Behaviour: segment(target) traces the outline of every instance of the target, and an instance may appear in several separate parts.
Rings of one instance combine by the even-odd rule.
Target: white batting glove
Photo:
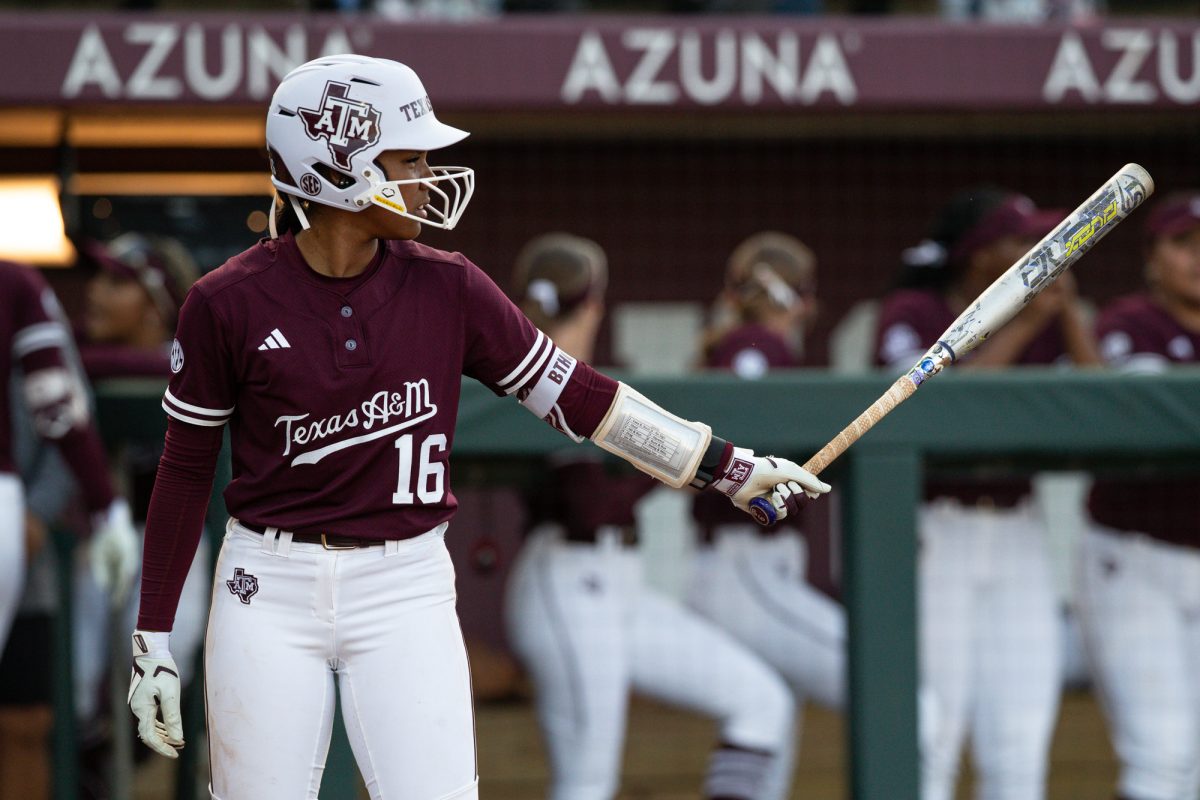
[[[141,554],[141,542],[134,528],[129,507],[125,499],[115,499],[107,510],[93,514],[92,523],[93,533],[89,549],[89,560],[94,579],[99,586],[108,593],[114,606],[123,604],[138,570]]]
[[[760,524],[769,524],[795,514],[805,496],[814,499],[829,491],[831,487],[792,461],[772,456],[756,457],[751,449],[735,448],[721,474],[715,477],[710,487],[729,496],[736,507],[752,515]]]
[[[178,758],[178,752],[184,745],[180,707],[181,688],[178,669],[168,649],[169,632],[135,631],[132,636],[133,652],[133,666],[127,703],[138,720],[138,737],[154,751],[168,758]]]

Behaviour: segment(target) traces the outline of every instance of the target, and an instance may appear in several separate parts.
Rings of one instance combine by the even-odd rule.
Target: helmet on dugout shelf
[[[292,70],[282,80],[272,96],[266,124],[266,141],[273,183],[278,192],[288,197],[304,227],[308,224],[299,202],[305,200],[356,212],[375,205],[435,227],[452,229],[461,217],[474,191],[474,171],[464,167],[432,167],[430,178],[389,181],[375,159],[383,152],[394,150],[431,151],[462,141],[469,133],[439,122],[419,77],[411,68],[395,61],[355,55],[335,55],[314,59]],[[432,194],[427,217],[415,214],[406,208],[398,186],[423,182]]]

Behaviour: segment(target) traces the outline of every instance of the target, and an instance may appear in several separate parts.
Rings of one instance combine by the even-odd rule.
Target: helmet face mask
[[[431,167],[432,177],[387,181],[378,181],[376,170],[368,170],[366,177],[372,187],[355,200],[356,204],[365,206],[369,204],[379,206],[399,215],[439,228],[450,230],[456,226],[473,194],[474,188],[474,172],[470,168],[455,166],[442,167]],[[400,186],[422,184],[430,193],[430,200],[424,207],[427,216],[416,214],[405,206]]]
[[[356,213],[374,205],[434,227],[452,229],[461,217],[474,191],[474,171],[464,167],[434,167],[428,177],[388,182],[375,161],[381,153],[394,150],[431,151],[459,142],[469,134],[438,121],[420,79],[409,67],[394,61],[351,55],[321,57],[298,67],[283,78],[272,97],[266,125],[266,139],[272,167],[272,182],[278,192],[290,196],[294,208],[303,199]],[[423,183],[432,194],[424,217],[407,208],[400,195],[400,184]],[[297,214],[307,228],[303,213]]]

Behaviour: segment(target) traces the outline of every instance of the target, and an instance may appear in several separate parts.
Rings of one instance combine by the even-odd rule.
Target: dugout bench
[[[843,508],[843,597],[848,611],[850,692],[847,750],[851,796],[857,800],[918,800],[916,623],[915,597],[916,515],[925,470],[959,470],[985,463],[1016,473],[1154,463],[1159,468],[1193,469],[1200,460],[1200,369],[1186,369],[1155,377],[1128,377],[1106,372],[1024,369],[997,373],[945,373],[890,415],[824,475],[841,489]],[[721,436],[761,452],[773,452],[803,462],[892,384],[892,373],[848,377],[815,370],[803,370],[750,383],[718,374],[676,379],[632,378],[640,391],[683,417],[708,421]],[[563,437],[510,401],[501,401],[474,381],[464,381],[453,463],[471,462],[485,469],[468,471],[494,481],[536,465],[541,456],[564,445]],[[160,381],[116,381],[97,386],[98,421],[110,447],[131,439],[160,438],[165,427]],[[57,800],[69,798],[78,767],[69,663],[69,618],[62,614],[57,637],[54,752]],[[360,780],[338,719],[321,794],[324,800],[356,799]],[[176,798],[194,798],[196,747],[184,749]],[[228,457],[222,459],[209,516],[211,530],[223,531],[225,509],[219,495],[229,476]],[[185,699],[184,718],[189,742],[196,742],[204,704],[197,690]]]

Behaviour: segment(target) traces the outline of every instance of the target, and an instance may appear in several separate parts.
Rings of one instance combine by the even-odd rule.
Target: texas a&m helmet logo
[[[347,170],[351,168],[350,160],[353,155],[377,143],[380,136],[379,124],[380,114],[371,104],[349,99],[350,85],[329,80],[326,85],[319,109],[296,108],[308,136],[315,141],[326,139],[333,162],[337,167]]]

